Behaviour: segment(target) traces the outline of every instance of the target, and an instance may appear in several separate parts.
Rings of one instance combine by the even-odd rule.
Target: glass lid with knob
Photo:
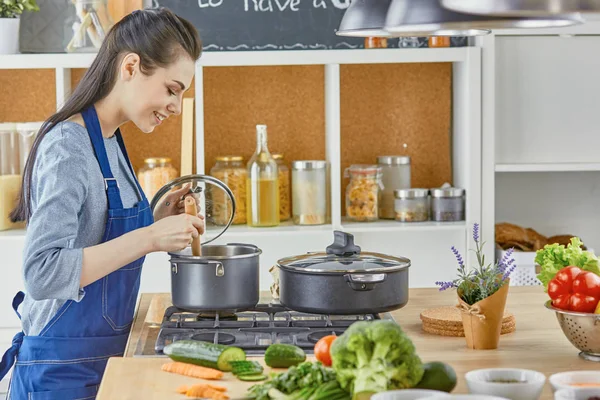
[[[211,176],[197,174],[193,174],[174,179],[158,190],[151,202],[151,207],[156,218],[161,215],[173,215],[177,209],[177,213],[185,212],[183,205],[184,198],[192,195],[196,200],[197,210],[205,219],[205,232],[201,237],[201,244],[205,245],[212,242],[221,236],[232,224],[236,208],[235,198],[228,186],[221,181]]]

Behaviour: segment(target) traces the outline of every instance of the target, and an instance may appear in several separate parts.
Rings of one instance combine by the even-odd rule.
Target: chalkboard
[[[276,50],[315,50],[364,48],[364,38],[352,38],[337,36],[335,33],[351,0],[153,0],[154,7],[165,7],[192,22],[199,32],[203,43],[204,51],[253,51]]]

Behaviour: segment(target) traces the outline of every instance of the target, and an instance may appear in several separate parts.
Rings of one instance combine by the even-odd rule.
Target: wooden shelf
[[[495,171],[498,172],[574,172],[581,171],[579,172],[592,171],[600,171],[600,163],[534,163],[530,164],[496,164]]]

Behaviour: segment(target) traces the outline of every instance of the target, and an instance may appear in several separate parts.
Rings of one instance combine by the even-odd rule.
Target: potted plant
[[[0,54],[14,54],[18,53],[19,45],[19,29],[20,21],[19,16],[25,11],[39,11],[39,8],[35,0],[0,0]]]
[[[452,250],[458,263],[457,278],[452,281],[435,283],[443,290],[456,288],[458,297],[458,307],[461,311],[464,332],[468,348],[475,349],[494,349],[498,347],[504,313],[509,286],[510,275],[516,267],[515,261],[512,257],[513,249],[509,249],[502,258],[495,263],[486,264],[484,256],[482,252],[485,242],[480,241],[479,224],[474,224],[473,231],[473,237],[476,247],[475,252],[478,264],[476,268],[467,271],[461,255],[454,246]]]

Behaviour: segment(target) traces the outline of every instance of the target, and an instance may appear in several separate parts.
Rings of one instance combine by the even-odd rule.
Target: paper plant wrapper
[[[461,311],[462,321],[468,348],[480,350],[487,349],[497,349],[501,333],[502,323],[509,287],[508,280],[499,290],[492,295],[472,305],[468,305],[458,295],[459,303],[457,306]]]

